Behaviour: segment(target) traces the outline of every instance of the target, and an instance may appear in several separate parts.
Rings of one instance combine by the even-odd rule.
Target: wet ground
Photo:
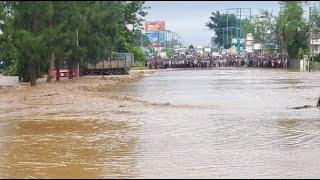
[[[3,86],[14,86],[18,85],[18,77],[14,76],[3,76],[1,73],[0,76],[0,85]]]
[[[44,105],[36,106],[41,102],[32,100],[9,114],[2,105],[0,128],[0,177],[53,178],[170,178],[320,178],[320,112],[319,108],[291,109],[295,107],[308,105],[315,106],[320,90],[320,73],[291,72],[280,70],[222,68],[209,70],[164,70],[135,81],[116,86],[111,90],[100,89],[99,93],[87,95],[80,90],[76,93],[68,94],[68,97],[77,96],[79,103],[50,106]],[[31,117],[26,114],[29,107],[35,112]],[[50,103],[62,102],[54,99],[40,101]],[[45,106],[55,110],[43,113]],[[71,102],[67,100],[63,103]]]

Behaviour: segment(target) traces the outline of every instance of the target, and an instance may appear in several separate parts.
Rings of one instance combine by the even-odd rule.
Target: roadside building
[[[311,40],[311,47],[312,45],[311,52],[311,56],[317,56],[320,52],[320,32],[315,32],[314,31],[313,36]]]

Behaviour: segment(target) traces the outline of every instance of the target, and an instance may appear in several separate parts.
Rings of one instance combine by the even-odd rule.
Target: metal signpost
[[[226,45],[230,44],[229,43],[229,29],[236,29],[236,40],[237,54],[239,55],[241,51],[241,38],[243,38],[243,36],[242,23],[243,19],[249,18],[251,25],[251,8],[228,8],[227,10],[227,14],[226,31],[226,35],[227,33],[226,40]],[[236,21],[236,27],[229,27],[229,15],[235,15]]]

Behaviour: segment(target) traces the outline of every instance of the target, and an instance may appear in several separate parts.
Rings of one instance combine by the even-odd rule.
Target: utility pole
[[[170,31],[170,40],[171,38],[170,45],[171,50],[173,47],[173,33],[174,32]]]
[[[78,27],[76,31],[76,37],[77,35],[76,39],[77,37],[77,48],[79,48],[79,36]],[[80,67],[78,66],[80,66],[78,61],[77,66],[77,72],[78,74],[75,75],[77,76],[81,75],[80,74],[79,70],[80,72]]]
[[[222,39],[223,38],[222,46],[224,49],[224,35],[225,37],[224,32],[224,28],[222,28],[223,35]]]
[[[79,47],[79,42],[78,35],[79,37],[78,32],[78,27],[76,30],[76,36],[77,40],[76,44],[77,42],[77,47]]]
[[[229,9],[227,9],[227,15],[226,28],[227,33],[225,34],[227,35],[226,38],[226,44],[227,48],[229,43],[228,42],[229,31],[228,30],[229,25],[228,22],[229,12],[228,14]]]
[[[140,35],[140,45],[142,48],[142,31],[143,27],[141,27],[140,32],[141,32]]]
[[[160,45],[159,34],[160,32],[158,28],[157,31],[158,39],[157,37],[158,43],[158,58],[160,55]]]
[[[2,29],[4,24],[4,21],[2,20],[0,20],[0,35],[4,34],[3,33]]]
[[[311,31],[311,7],[309,7],[309,43],[308,58],[308,68],[310,73],[310,58],[311,46],[312,42],[310,41],[312,41],[312,37],[310,36],[312,36]]]
[[[172,48],[174,48],[174,42],[175,38],[175,34],[172,30]]]
[[[165,30],[165,47],[167,50],[167,30]]]
[[[229,42],[229,29],[235,29],[237,38],[236,36],[237,54],[240,55],[241,39],[243,35],[242,24],[242,20],[246,18],[249,18],[251,24],[251,8],[228,8],[227,10],[226,33],[226,45],[228,48]],[[236,19],[236,27],[229,27],[229,15],[231,15],[234,14]],[[231,32],[231,41],[232,39],[232,30]],[[231,12],[234,11],[234,13]]]
[[[313,16],[316,11],[315,10],[316,10],[314,6],[313,9],[314,11],[310,11],[312,12],[311,17],[312,22],[311,27],[311,33],[312,37],[311,35],[312,40],[311,38],[312,42],[312,50],[311,48],[312,52],[311,61],[315,60],[314,59],[314,55],[315,57],[314,52],[314,41],[313,43],[314,37],[314,28],[315,22],[312,20],[314,20],[313,17],[315,16]],[[309,71],[310,73],[310,69],[309,67]]]
[[[171,46],[171,33],[169,29],[168,31],[168,47],[170,50]]]

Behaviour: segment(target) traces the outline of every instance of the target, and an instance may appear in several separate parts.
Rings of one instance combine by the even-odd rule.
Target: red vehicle
[[[67,65],[65,61],[61,61],[63,62],[60,62],[60,77],[68,77],[69,79],[69,68],[68,70]],[[77,66],[73,68],[72,71],[71,77],[75,77],[79,76],[79,71],[78,66]],[[56,78],[56,72],[57,74],[55,67],[54,70],[53,69],[51,76],[53,77],[51,78]]]

